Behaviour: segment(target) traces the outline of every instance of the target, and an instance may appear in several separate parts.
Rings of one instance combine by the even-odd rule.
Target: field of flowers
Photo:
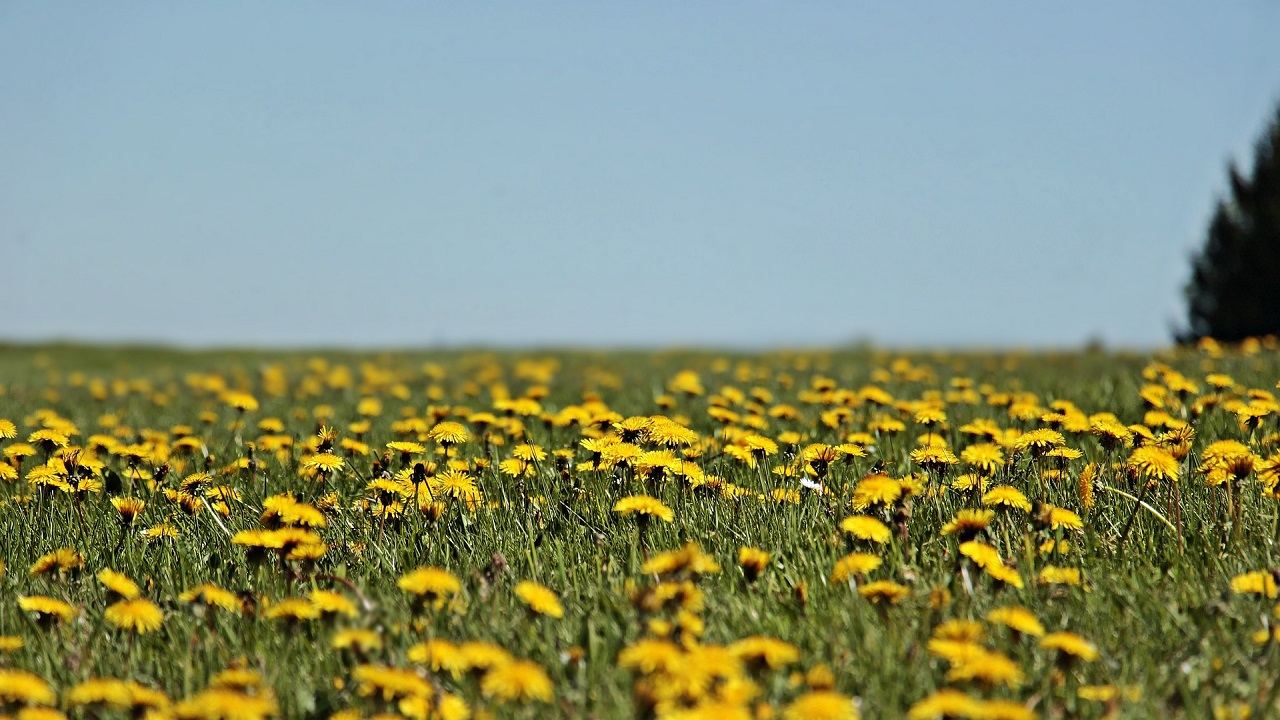
[[[60,347],[0,347],[0,716],[24,718],[533,718],[927,718],[1280,717],[1280,486],[1280,355],[1270,338],[1226,349],[1213,343],[1148,355],[1102,353],[885,353],[876,351],[764,353],[200,353]]]

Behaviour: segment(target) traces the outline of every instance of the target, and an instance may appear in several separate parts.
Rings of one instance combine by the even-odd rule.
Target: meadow
[[[1280,716],[1280,486],[1280,355],[1274,337],[1227,348],[1212,342],[1151,353],[798,351],[761,353],[667,352],[202,352],[66,346],[0,346],[0,716],[24,718],[785,718],[1260,718]]]

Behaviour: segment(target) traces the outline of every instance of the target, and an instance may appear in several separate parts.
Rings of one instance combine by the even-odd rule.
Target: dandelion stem
[[[232,534],[219,517],[217,512],[211,506],[207,498],[202,496],[202,502],[215,522],[227,536],[229,539],[232,535]]]
[[[1179,482],[1173,482],[1173,490],[1174,516],[1176,524],[1175,532],[1177,536],[1179,557],[1184,556],[1184,542],[1182,524],[1182,509],[1179,486]]]
[[[1105,485],[1099,485],[1101,489],[1120,495],[1135,502],[1135,507],[1122,532],[1117,547],[1117,554],[1121,548],[1136,516],[1139,507],[1146,509],[1172,531],[1177,533],[1176,527],[1166,518],[1143,500],[1147,489],[1145,484],[1137,497],[1118,489]]]

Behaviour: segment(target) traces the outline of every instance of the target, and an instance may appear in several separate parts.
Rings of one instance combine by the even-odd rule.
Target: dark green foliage
[[[1205,245],[1193,260],[1193,275],[1185,290],[1188,303],[1188,325],[1180,339],[1193,340],[1207,336],[1229,341],[1280,333],[1280,112],[1279,108],[1276,116],[1256,145],[1251,177],[1243,177],[1233,163],[1230,169],[1230,196],[1219,201],[1209,228]]]

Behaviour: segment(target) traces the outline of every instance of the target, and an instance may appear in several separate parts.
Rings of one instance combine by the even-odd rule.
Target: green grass
[[[958,685],[976,697],[1015,698],[1043,717],[1104,717],[1109,705],[1077,697],[1080,685],[1112,684],[1127,692],[1119,707],[1123,717],[1211,717],[1216,709],[1243,703],[1259,718],[1280,713],[1280,647],[1253,643],[1253,633],[1277,622],[1273,601],[1230,592],[1233,575],[1277,567],[1277,506],[1252,474],[1233,492],[1240,523],[1230,525],[1225,487],[1209,487],[1195,468],[1210,441],[1236,438],[1262,460],[1276,454],[1277,415],[1248,431],[1222,405],[1252,389],[1275,391],[1280,362],[1273,348],[1254,355],[1062,353],[922,353],[903,355],[916,372],[891,371],[900,355],[869,351],[749,354],[605,352],[291,353],[9,346],[0,349],[0,416],[17,424],[20,443],[38,426],[37,409],[50,409],[79,427],[72,444],[87,445],[108,412],[134,433],[191,425],[213,459],[214,481],[239,491],[222,519],[206,508],[192,516],[161,493],[203,466],[198,455],[174,467],[154,491],[135,481],[131,492],[149,503],[137,526],[125,531],[106,491],[76,496],[56,490],[29,490],[24,477],[42,458],[26,458],[16,482],[0,483],[0,635],[21,635],[26,645],[0,662],[34,672],[63,692],[90,677],[128,677],[182,699],[205,688],[214,674],[236,661],[258,671],[277,695],[283,717],[323,717],[353,705],[371,714],[380,704],[358,696],[349,678],[358,660],[327,647],[336,628],[367,627],[382,633],[386,647],[369,660],[406,667],[406,649],[426,637],[489,640],[544,667],[554,683],[553,704],[505,704],[483,697],[474,678],[436,675],[438,686],[499,717],[631,717],[636,711],[631,672],[617,667],[618,653],[645,632],[627,587],[646,585],[635,521],[609,512],[614,502],[628,494],[649,493],[673,508],[673,523],[653,522],[645,539],[650,553],[698,542],[724,569],[703,579],[705,644],[767,634],[797,646],[800,671],[824,662],[834,671],[837,691],[856,698],[865,717],[898,717],[945,682],[947,663],[925,650],[935,625],[952,618],[981,620],[992,607],[1021,603],[1050,630],[1073,630],[1098,646],[1099,660],[1063,666],[1031,639],[988,627],[986,644],[1016,660],[1026,678],[1019,688]],[[857,405],[839,431],[820,423],[821,406],[800,396],[819,375],[852,392],[874,383],[903,403],[950,392],[956,377],[997,392],[1031,392],[1044,412],[1056,400],[1068,400],[1085,413],[1112,412],[1126,425],[1144,422],[1143,372],[1154,359],[1178,370],[1209,394],[1206,373],[1228,373],[1237,385],[1201,413],[1185,413],[1197,433],[1179,487],[1183,545],[1153,512],[1138,511],[1121,552],[1116,545],[1135,504],[1118,494],[1098,490],[1091,510],[1082,506],[1077,479],[1087,462],[1101,466],[1100,481],[1137,495],[1137,485],[1119,468],[1129,450],[1105,451],[1090,434],[1064,432],[1067,445],[1084,453],[1055,480],[1040,477],[1046,463],[1019,453],[991,482],[1018,486],[1030,499],[1075,510],[1086,523],[1058,564],[1080,569],[1085,587],[1048,586],[1035,581],[1044,534],[1022,513],[1000,513],[991,540],[1024,578],[1025,588],[1002,587],[974,569],[972,595],[961,580],[956,539],[938,532],[959,508],[976,506],[976,498],[942,488],[964,468],[928,474],[925,489],[911,500],[906,540],[875,550],[886,562],[871,577],[905,583],[912,593],[893,607],[877,607],[827,576],[850,547],[838,529],[856,481],[877,467],[896,479],[919,471],[908,455],[922,431],[901,409]],[[327,487],[342,499],[321,533],[330,549],[313,570],[251,561],[228,535],[257,527],[264,497],[289,491],[314,503],[322,488],[296,473],[303,442],[317,430],[316,405],[333,407],[327,422],[349,438],[360,398],[379,397],[384,407],[363,439],[378,453],[405,412],[425,417],[435,405],[491,411],[497,384],[516,398],[538,382],[516,369],[521,360],[556,359],[541,405],[551,414],[595,395],[621,416],[663,414],[684,419],[710,444],[698,465],[753,494],[737,500],[690,488],[682,479],[646,483],[629,471],[574,470],[567,482],[549,458],[519,482],[497,471],[520,438],[488,449],[492,467],[472,473],[485,499],[473,509],[455,500],[437,521],[413,510],[387,524],[358,507],[375,458],[356,456]],[[787,402],[800,410],[794,421],[764,415],[763,436],[800,432],[807,442],[839,443],[879,413],[905,421],[907,431],[878,439],[867,458],[833,464],[825,498],[788,479],[747,467],[718,449],[723,427],[707,414],[708,402],[726,386],[772,393],[759,411]],[[199,618],[177,595],[203,581],[271,601],[324,587],[355,595],[336,576],[356,586],[372,606],[356,618],[285,625],[254,612]],[[130,575],[166,613],[160,630],[133,639],[103,621],[104,593],[93,574],[106,566]],[[448,568],[464,583],[459,602],[440,612],[415,612],[395,580],[423,564]],[[978,417],[1024,431],[1044,424],[1011,420],[1005,408],[951,397],[942,436],[956,453],[975,440],[959,428]],[[295,445],[283,460],[259,451],[253,472],[226,470],[259,434],[258,420],[281,418]],[[186,381],[192,372],[214,373],[261,401],[236,429],[237,412]],[[536,416],[525,419],[524,440],[586,460],[579,426],[550,428]],[[36,594],[62,598],[81,610],[77,620],[45,630],[17,606],[17,597]],[[562,619],[533,618],[511,590],[527,578],[557,591],[566,610]],[[38,557],[66,546],[83,555],[85,572],[60,579],[27,574]],[[761,676],[758,702],[782,708],[804,691],[781,672]],[[774,559],[759,581],[749,585],[735,562],[743,545],[767,549]],[[694,369],[708,392],[698,396],[671,393],[674,408],[655,404],[670,377]],[[350,369],[350,386],[327,386],[311,359]],[[271,395],[261,383],[265,366],[280,365],[289,381],[285,395]],[[1152,508],[1174,521],[1171,486],[1164,482],[1147,496]],[[138,529],[167,521],[181,533],[174,541],[147,541]],[[795,505],[754,496],[781,487],[801,491]],[[125,460],[102,453],[106,466],[130,487]],[[485,458],[485,447],[475,438],[457,449],[460,458]],[[934,608],[930,595],[948,589],[952,602]],[[107,383],[107,398],[93,398],[93,380]],[[1180,419],[1195,398],[1167,410]],[[807,603],[794,596],[798,582],[808,586]],[[428,377],[423,363],[439,365],[441,378]],[[788,449],[764,462],[784,466]],[[748,416],[750,397],[733,411]]]

